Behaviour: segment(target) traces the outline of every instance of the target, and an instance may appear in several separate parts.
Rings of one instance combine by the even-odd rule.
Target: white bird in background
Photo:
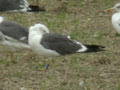
[[[41,24],[35,24],[35,25],[30,27],[29,30],[29,34],[28,41],[31,48],[31,49],[37,53],[42,56],[46,56],[51,57],[70,54],[76,53],[89,52],[95,52],[102,51],[104,47],[103,46],[95,45],[89,45],[83,44],[75,40],[72,40],[70,37],[70,36],[58,34],[59,33],[53,33],[49,32],[48,28],[45,25]]]
[[[110,8],[103,11],[105,12],[112,12],[110,11],[114,10],[116,11],[117,12],[112,15],[112,21],[111,19],[112,23],[112,24],[116,31],[120,34],[120,3],[115,4],[112,8]]]

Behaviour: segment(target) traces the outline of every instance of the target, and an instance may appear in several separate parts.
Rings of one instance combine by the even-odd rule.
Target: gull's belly
[[[119,34],[120,32],[120,13],[115,13],[114,15],[113,13],[112,20],[112,24],[115,29]]]
[[[45,48],[40,44],[41,38],[40,36],[35,36],[37,37],[32,38],[29,43],[31,47],[31,49],[37,53],[42,56],[49,56],[47,57],[52,56],[59,56],[60,54],[55,51],[48,49]],[[37,39],[36,40],[36,38],[37,38]]]

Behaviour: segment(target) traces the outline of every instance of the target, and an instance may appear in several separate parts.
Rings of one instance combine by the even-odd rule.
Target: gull
[[[4,48],[1,50],[5,51],[9,51],[7,52],[11,51],[10,52],[22,50],[27,49],[28,49],[29,51],[30,47],[28,43],[28,28],[25,27],[15,22],[6,20],[6,19],[3,18],[5,17],[0,16],[0,46],[1,46]]]
[[[32,50],[42,56],[49,57],[55,57],[65,55],[76,53],[92,52],[104,51],[103,50],[104,47],[99,45],[92,45],[82,44],[82,43],[77,41],[70,38],[70,36],[57,33],[53,33],[49,31],[49,29],[44,25],[39,23],[37,24],[36,24],[32,26],[31,25],[29,29],[28,42]]]
[[[112,8],[110,8],[103,11],[105,12],[112,12],[110,11],[114,10],[116,11],[117,12],[112,15],[112,17],[111,22],[112,20],[112,24],[116,31],[120,34],[120,3],[115,4]]]
[[[29,3],[25,0],[0,0],[0,11],[2,12],[6,12],[4,11],[9,12],[19,12],[17,11],[22,12],[34,12],[45,11],[43,9],[39,9],[41,8],[37,5],[29,5]],[[38,0],[36,0],[36,1],[38,5]]]

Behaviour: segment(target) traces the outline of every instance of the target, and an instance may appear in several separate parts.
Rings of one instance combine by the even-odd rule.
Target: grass
[[[15,21],[27,27],[28,27],[38,22],[45,24],[49,28],[51,32],[55,32],[70,35],[72,38],[87,44],[97,44],[105,46],[106,51],[95,53],[85,53],[77,54],[62,56],[61,57],[48,59],[33,53],[32,52],[28,54],[29,51],[20,52],[15,54],[13,60],[16,62],[14,63],[11,62],[10,58],[6,58],[6,56],[3,52],[3,48],[0,48],[0,90],[20,90],[20,88],[24,88],[24,90],[120,90],[120,60],[119,62],[120,56],[120,36],[116,33],[111,24],[110,18],[112,14],[105,14],[100,11],[113,6],[113,4],[118,2],[118,0],[85,0],[83,1],[79,0],[73,1],[75,0],[68,0],[65,4],[63,0],[54,0],[50,2],[47,0],[40,0],[40,6],[44,6],[46,8],[47,12],[41,12],[33,14],[23,13],[0,13],[0,15],[11,21]],[[49,69],[46,71],[43,70],[46,63],[49,63],[50,65]],[[34,3],[32,0],[28,0],[31,4]],[[35,55],[34,59],[30,58]]]

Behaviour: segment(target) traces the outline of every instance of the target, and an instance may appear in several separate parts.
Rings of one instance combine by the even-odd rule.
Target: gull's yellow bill
[[[113,11],[114,9],[115,8],[110,8],[103,11],[106,12],[108,13]]]

